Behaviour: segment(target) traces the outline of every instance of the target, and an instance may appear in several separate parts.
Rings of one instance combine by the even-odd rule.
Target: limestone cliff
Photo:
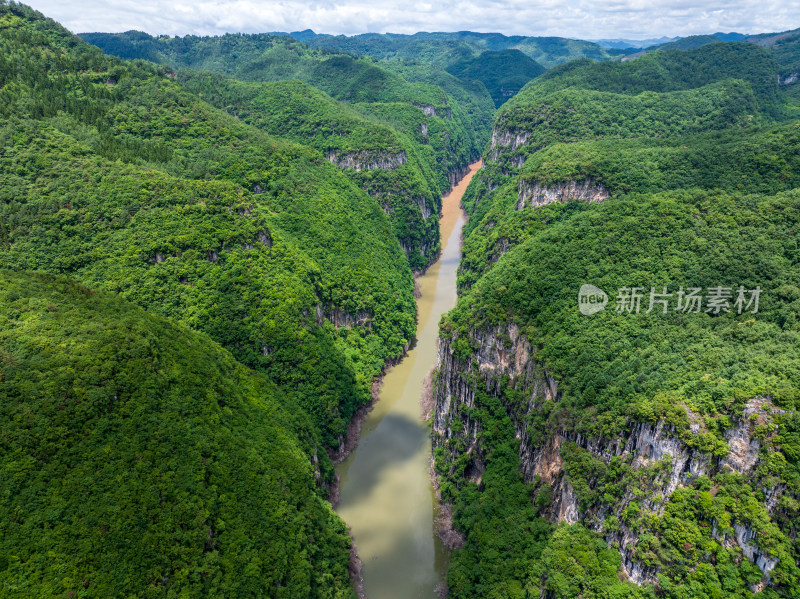
[[[531,135],[529,131],[521,130],[512,130],[495,127],[492,133],[488,155],[490,161],[496,161],[501,152],[508,151],[513,152],[528,143]]]
[[[645,515],[661,516],[674,493],[702,475],[712,476],[719,472],[731,472],[750,477],[771,449],[763,447],[755,434],[756,427],[774,432],[773,417],[781,411],[766,397],[751,397],[740,415],[731,419],[731,426],[722,432],[728,445],[728,452],[715,456],[691,444],[692,435],[704,432],[704,420],[684,406],[689,422],[688,430],[680,431],[663,420],[652,422],[628,422],[621,433],[611,438],[588,438],[565,424],[546,430],[537,427],[534,418],[547,402],[557,403],[562,399],[558,383],[535,358],[536,351],[515,325],[469,331],[470,355],[459,358],[456,351],[458,334],[440,340],[432,422],[433,444],[453,460],[468,455],[465,477],[478,483],[485,468],[485,454],[481,442],[480,422],[471,416],[476,408],[476,389],[480,388],[501,399],[514,426],[519,445],[519,459],[524,480],[547,489],[552,498],[542,514],[552,521],[579,522],[603,535],[610,545],[619,548],[624,575],[637,584],[656,582],[659,570],[647,564],[638,548],[641,531],[626,523],[624,515],[632,506]],[[620,496],[585,505],[575,488],[566,461],[568,450],[588,452],[591,458],[607,465],[614,461],[625,465],[646,491],[628,488]],[[725,531],[714,521],[703,524],[713,528],[713,538],[727,547],[738,547],[743,557],[756,564],[763,574],[763,580],[753,588],[769,584],[769,574],[779,561],[760,544],[760,531],[745,517],[726,526]],[[761,489],[765,498],[762,505],[770,515],[778,509],[778,499],[785,489],[779,486]],[[524,392],[525,401],[512,403],[504,399],[503,388],[507,385]]]
[[[552,185],[544,185],[537,181],[529,181],[521,177],[518,184],[519,195],[515,209],[520,210],[526,207],[537,207],[553,203],[561,203],[569,201],[600,202],[608,198],[610,194],[606,188],[592,179],[581,181],[574,180]]]
[[[468,164],[460,167],[455,167],[448,175],[448,180],[451,188],[453,187],[462,179],[468,174],[470,169]]]
[[[362,327],[367,329],[371,328],[374,317],[373,313],[369,311],[359,311],[354,315],[335,306],[324,306],[319,303],[316,307],[316,324],[321,325],[325,319],[329,321],[337,328],[348,327]]]
[[[412,104],[421,110],[426,116],[430,117],[434,116],[447,119],[452,119],[452,109],[447,106],[438,107],[428,104],[412,102]]]
[[[390,170],[407,163],[407,154],[403,151],[394,154],[383,152],[375,152],[364,150],[363,151],[342,153],[328,152],[326,155],[327,160],[341,168],[349,169],[351,168],[357,171],[381,169]]]

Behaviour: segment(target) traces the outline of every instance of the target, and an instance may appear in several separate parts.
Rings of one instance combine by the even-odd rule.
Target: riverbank
[[[355,577],[363,581],[364,591],[370,599],[387,599],[434,596],[434,590],[445,580],[448,551],[434,530],[437,503],[429,472],[431,450],[429,429],[422,417],[421,400],[426,379],[436,361],[436,344],[440,316],[456,304],[456,278],[460,255],[461,228],[464,218],[460,208],[461,196],[481,163],[471,165],[468,175],[443,197],[440,224],[442,247],[439,259],[417,281],[419,288],[417,337],[403,359],[385,371],[377,396],[361,415],[360,438],[351,453],[337,465],[339,487],[337,511],[349,525],[362,563],[361,572]],[[353,424],[353,434],[358,432],[359,424]]]
[[[334,465],[338,465],[347,458],[358,445],[361,434],[361,428],[364,420],[371,411],[379,398],[384,379],[388,371],[403,360],[415,343],[416,339],[405,347],[401,355],[387,361],[380,374],[373,380],[370,401],[358,408],[348,423],[344,440],[337,451],[329,451],[328,454]],[[460,202],[469,183],[474,175],[482,166],[482,160],[479,160],[458,173],[463,175],[442,198],[442,214],[440,218],[440,234],[443,239],[448,240],[462,212]],[[423,271],[413,271],[414,281],[414,296],[419,300],[423,295],[418,281],[441,259],[443,247],[434,261]],[[433,369],[427,374],[422,397],[422,419],[427,420],[431,414],[424,404],[424,399],[430,390],[430,381]],[[335,508],[338,500],[338,477],[329,490],[329,500]],[[459,251],[462,240],[459,235]],[[420,318],[418,313],[417,320],[418,327]]]

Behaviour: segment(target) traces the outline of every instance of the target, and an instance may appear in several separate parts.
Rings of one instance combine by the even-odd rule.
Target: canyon
[[[442,216],[440,222],[442,249],[438,260],[417,278],[418,294],[418,325],[416,338],[406,355],[384,375],[377,399],[361,425],[360,438],[354,451],[336,467],[340,482],[336,510],[349,525],[361,564],[360,580],[356,580],[356,588],[362,587],[365,596],[376,599],[403,598],[413,596],[430,596],[445,582],[448,557],[447,549],[434,531],[434,522],[441,512],[430,477],[431,442],[429,430],[424,421],[420,402],[432,367],[435,363],[439,320],[456,303],[456,275],[460,254],[461,229],[464,221],[460,206],[462,195],[481,163],[475,163],[442,199]]]

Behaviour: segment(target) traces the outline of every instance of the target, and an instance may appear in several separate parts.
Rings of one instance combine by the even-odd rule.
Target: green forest
[[[440,211],[440,198],[462,170],[482,152],[494,106],[485,86],[476,87],[438,68],[415,81],[363,57],[312,49],[289,38],[270,35],[230,35],[219,38],[158,38],[134,32],[122,34],[84,34],[84,38],[109,53],[128,59],[143,58],[176,68],[178,80],[201,99],[263,131],[314,147],[335,163],[339,164],[357,185],[382,203],[414,270],[423,270],[434,260],[439,248],[438,219],[427,217]]]
[[[409,35],[388,33],[384,34],[371,33],[351,36],[335,36],[305,31],[288,34],[312,47],[342,51],[384,59],[396,59],[447,66],[458,61],[476,57],[485,52],[500,52],[508,50],[518,50],[546,68],[582,58],[597,60],[607,60],[614,55],[597,44],[588,41],[555,37],[534,37],[515,35],[509,36],[498,33],[482,33],[469,31],[449,32],[421,32]]]
[[[488,89],[496,106],[500,106],[509,98],[514,95],[531,80],[544,73],[546,69],[519,50],[515,49],[498,51],[485,51],[477,57],[458,61],[447,67],[447,71],[460,78],[481,81]]]
[[[798,125],[792,91],[778,85],[785,55],[751,43],[714,43],[658,50],[625,62],[574,61],[548,70],[498,110],[484,168],[471,183],[462,203],[469,214],[460,269],[458,306],[442,320],[441,339],[453,356],[438,372],[437,395],[446,406],[446,426],[434,425],[435,467],[465,544],[452,555],[448,578],[450,597],[798,597],[799,551],[796,523],[800,501],[800,466],[798,450],[800,259],[798,252]],[[731,287],[729,309],[676,310],[682,288],[710,289]],[[578,289],[587,282],[608,293],[608,307],[589,317],[577,310]],[[492,353],[513,351],[522,338],[535,356],[522,373],[492,362]],[[735,310],[735,289],[761,289],[757,313]],[[752,463],[744,467],[733,430],[745,431]],[[623,288],[642,290],[641,311],[626,308]],[[557,522],[567,496],[575,502],[571,524]],[[672,453],[648,455],[662,438],[671,443]],[[592,202],[575,191],[587,188],[601,195]],[[654,304],[652,299],[669,295],[672,305]],[[637,439],[652,439],[639,456]],[[557,384],[556,394],[542,388]]]
[[[2,479],[0,570],[4,597],[217,596],[253,596],[271,587],[276,597],[353,597],[348,574],[349,542],[346,529],[320,493],[312,461],[318,450],[315,430],[309,418],[272,383],[240,363],[209,337],[172,320],[152,314],[112,293],[95,291],[60,276],[2,271],[0,338],[2,342]]]
[[[6,2],[0,8],[0,140],[0,264],[4,279],[2,509],[1,584],[21,597],[69,593],[86,597],[187,595],[350,596],[349,541],[344,525],[325,500],[334,477],[329,453],[338,451],[351,414],[370,399],[373,379],[408,346],[416,326],[411,265],[382,206],[313,147],[278,138],[204,101],[160,65],[109,57],[28,7]],[[120,486],[120,470],[143,461],[140,471]],[[173,457],[194,452],[198,459],[177,466]],[[150,508],[137,502],[141,493],[152,495]],[[98,411],[88,423],[84,405]],[[153,448],[147,434],[157,434],[160,445]],[[193,343],[204,357],[185,353]],[[245,531],[258,528],[263,541]],[[199,403],[182,406],[182,397]]]
[[[75,34],[27,5],[0,0],[0,597],[201,597],[356,598],[360,592],[357,551],[347,526],[334,509],[339,481],[333,465],[343,458],[353,417],[372,402],[380,377],[416,344],[418,276],[439,258],[442,198],[480,157],[484,162],[461,200],[465,214],[456,307],[440,320],[439,359],[432,373],[432,471],[455,536],[441,597],[502,599],[774,599],[800,597],[800,247],[800,36],[796,31],[752,36],[693,36],[632,54],[580,40],[468,32],[339,36],[312,32],[168,36],[140,32]],[[588,316],[579,310],[584,283],[606,293],[606,308]],[[706,303],[681,307],[689,289],[701,292]],[[641,310],[625,303],[638,289]]]

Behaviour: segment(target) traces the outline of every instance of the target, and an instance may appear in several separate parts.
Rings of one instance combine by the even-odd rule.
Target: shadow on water
[[[381,476],[386,469],[396,469],[403,463],[417,456],[426,447],[428,430],[423,423],[402,414],[390,413],[382,418],[375,428],[377,433],[363,439],[359,447],[361,454],[359,461],[343,471],[341,485],[346,486],[349,479],[358,478],[358,485],[347,486],[348,492],[346,498],[348,502],[358,503],[371,493],[374,488],[381,480]]]
[[[363,565],[364,589],[369,599],[435,598],[435,588],[445,579],[448,552],[434,531],[435,496],[430,478],[431,445],[429,428],[420,418],[424,382],[437,360],[438,323],[441,315],[456,304],[456,276],[460,255],[459,241],[463,218],[458,205],[469,181],[481,164],[476,163],[466,178],[450,193],[444,196],[440,226],[443,244],[441,259],[417,280],[421,294],[417,301],[419,315],[417,337],[404,359],[386,373],[378,400],[363,423],[359,445],[353,453],[336,468],[340,478],[340,496],[337,511],[349,525]]]

